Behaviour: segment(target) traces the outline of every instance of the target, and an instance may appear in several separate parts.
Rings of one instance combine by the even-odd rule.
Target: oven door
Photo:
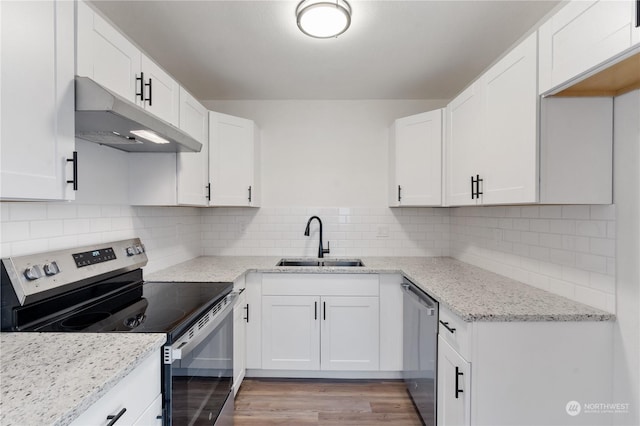
[[[233,373],[233,306],[236,295],[230,294],[220,303],[196,321],[194,325],[190,328],[170,346],[164,347],[164,399],[164,425],[233,425],[233,419],[226,414],[233,403],[232,387]]]

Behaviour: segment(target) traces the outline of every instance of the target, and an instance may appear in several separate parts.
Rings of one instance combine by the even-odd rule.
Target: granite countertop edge
[[[452,258],[434,258],[428,257],[398,258],[398,266],[387,266],[369,265],[375,258],[362,257],[364,267],[317,267],[277,266],[280,257],[202,256],[150,274],[148,280],[155,281],[229,282],[233,282],[251,272],[261,273],[356,274],[401,274],[466,322],[549,322],[616,321],[616,315],[537,288],[521,282]],[[459,265],[489,279],[494,279],[503,284],[522,286],[552,300],[564,299],[569,306],[580,307],[581,312],[570,312],[552,311],[539,313],[531,312],[513,313],[485,312],[461,309],[452,297],[441,293],[424,283],[424,279],[404,269],[402,263],[406,263],[406,259],[410,259],[414,262],[428,262],[432,259],[447,259],[455,265]],[[214,260],[216,264],[205,266],[209,268],[225,267],[224,263],[235,263],[239,259],[247,259],[244,264],[236,265],[236,269],[218,274],[210,274],[211,278],[219,278],[223,274],[225,279],[181,279],[181,277],[189,278],[188,273],[175,273],[183,266],[195,261],[201,263],[207,260]],[[309,260],[309,258],[288,258],[294,260]],[[379,258],[392,262],[391,258]]]

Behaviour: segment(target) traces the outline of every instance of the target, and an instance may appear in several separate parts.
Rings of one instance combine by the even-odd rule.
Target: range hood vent
[[[89,78],[75,76],[75,133],[77,138],[104,145],[128,152],[199,152],[202,148],[202,144],[178,128],[154,116],[142,108],[110,91]],[[150,136],[160,141],[154,142],[139,134]]]

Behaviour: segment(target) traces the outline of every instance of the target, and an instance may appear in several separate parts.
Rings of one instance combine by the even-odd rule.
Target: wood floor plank
[[[235,401],[234,421],[237,426],[270,425],[322,425],[329,426],[346,425],[370,426],[381,425],[407,426],[422,425],[421,421],[406,390],[403,382],[395,380],[328,380],[306,379],[245,379]]]

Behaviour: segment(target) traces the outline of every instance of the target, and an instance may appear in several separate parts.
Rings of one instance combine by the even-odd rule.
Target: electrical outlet
[[[377,228],[377,237],[380,238],[385,238],[389,237],[389,226],[383,225],[379,225]]]

